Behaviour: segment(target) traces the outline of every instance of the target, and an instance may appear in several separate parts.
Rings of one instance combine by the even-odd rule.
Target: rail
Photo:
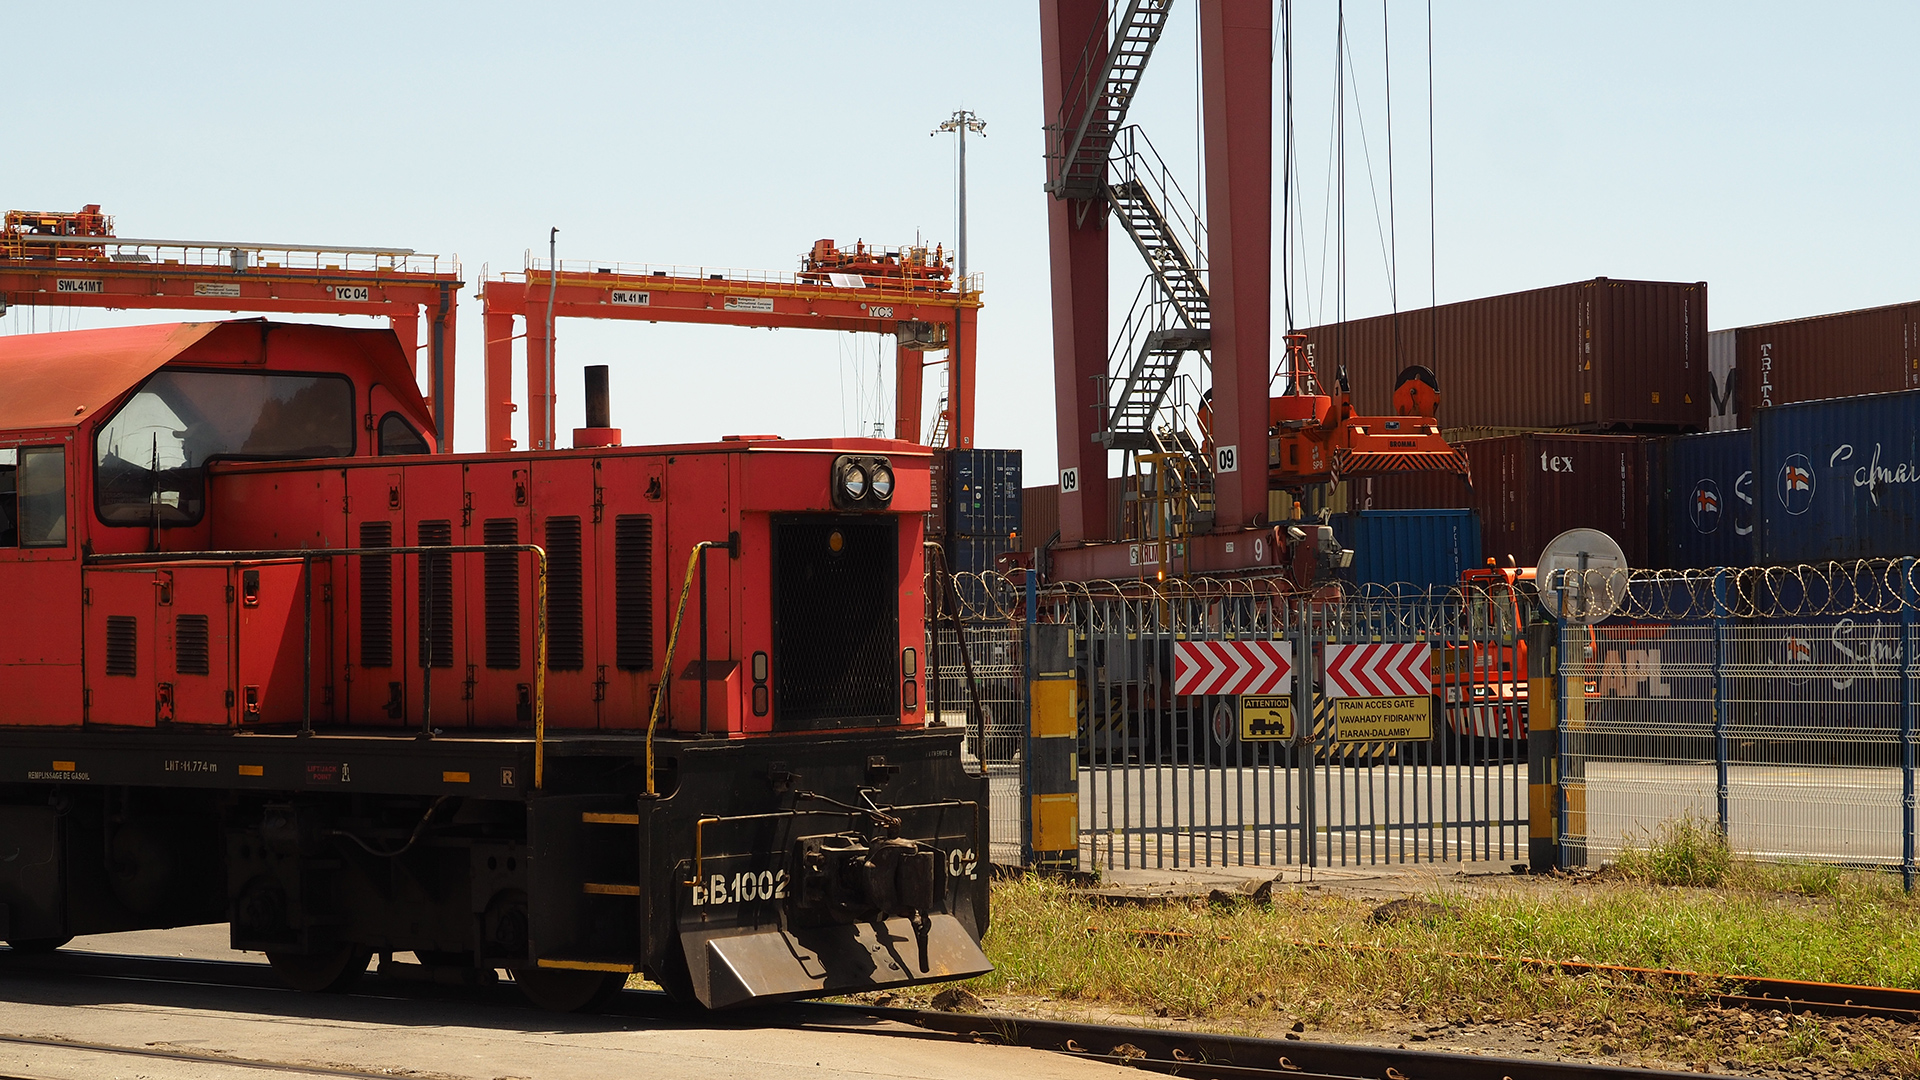
[[[916,288],[914,279],[859,276],[867,280],[864,288],[836,285],[819,279],[828,276],[828,271],[799,272],[703,265],[635,263],[561,259],[556,265],[563,284],[593,284],[604,279],[659,278],[684,281],[697,280],[728,284],[826,291],[910,293],[943,296],[953,295],[954,289]],[[528,256],[522,270],[502,272],[503,279],[516,277],[531,284],[535,277],[545,280],[550,263]],[[978,271],[968,274],[963,283],[967,294],[984,291],[984,274]]]
[[[1597,1078],[1676,1080],[1700,1075],[1641,1067],[1481,1055],[1296,1039],[1280,1040],[1173,1030],[1111,1026],[989,1014],[959,1013],[818,1001],[768,1006],[755,1018],[777,1028],[842,1024],[866,1037],[924,1039],[929,1032],[969,1041],[1019,1046],[1165,1074],[1205,1077],[1279,1077],[1353,1080],[1400,1076],[1412,1080],[1479,1080],[1491,1076],[1518,1080],[1593,1080]],[[281,989],[268,965],[227,960],[197,960],[109,953],[65,951],[43,955],[7,954],[6,967],[18,972],[139,978],[145,985],[247,990]],[[215,1055],[165,1044],[131,1047],[28,1035],[7,1035],[0,1038],[14,1046],[83,1049],[149,1060],[198,1065],[255,1066],[276,1071],[373,1080],[388,1073],[333,1066],[299,1065]],[[397,974],[406,968],[381,964],[377,988],[360,991],[386,1002],[421,1001],[475,1003],[505,1001],[508,988],[492,983],[460,988]],[[601,1007],[603,1013],[685,1022],[692,1013],[660,992],[627,989]],[[870,1019],[896,1021],[901,1027],[874,1026]]]
[[[101,554],[84,557],[84,566],[142,566],[225,565],[246,562],[302,560],[303,568],[303,703],[300,736],[312,736],[313,615],[312,572],[314,561],[335,557],[529,553],[534,557],[536,573],[533,712],[534,726],[534,789],[541,790],[544,778],[545,683],[548,640],[548,555],[542,546],[534,544],[468,544],[245,551],[227,550],[184,552]],[[424,635],[423,737],[431,737],[432,618],[430,608],[422,617]]]
[[[1338,1043],[1325,1043],[1105,1025],[988,1014],[973,1014],[870,1007],[859,1010],[869,1015],[980,1041],[1051,1051],[1135,1069],[1178,1076],[1224,1077],[1397,1078],[1404,1080],[1480,1080],[1491,1076],[1511,1080],[1592,1080],[1609,1077],[1676,1080],[1697,1075],[1668,1070]]]
[[[685,612],[688,595],[694,585],[697,571],[700,604],[699,621],[699,660],[700,686],[699,693],[700,731],[703,736],[708,733],[708,685],[710,681],[708,667],[708,613],[706,553],[710,548],[724,548],[737,559],[739,550],[739,533],[733,532],[727,541],[699,541],[691,548],[684,580],[668,639],[662,670],[664,677],[656,689],[650,711],[645,740],[646,797],[657,797],[655,776],[654,740],[662,705],[669,691],[672,669],[672,660]]]
[[[421,275],[458,278],[462,272],[458,257],[419,253],[406,248],[275,244],[223,241],[182,241],[157,239],[0,234],[0,258],[31,261],[46,260],[59,269],[81,270],[150,268],[234,273],[286,271]]]

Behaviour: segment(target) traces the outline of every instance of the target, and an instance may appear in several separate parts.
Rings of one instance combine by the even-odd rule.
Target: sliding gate
[[[1518,611],[1508,597],[1457,589],[1322,602],[1262,589],[1261,583],[1218,583],[1202,588],[1130,594],[1081,588],[1042,596],[1035,618],[1062,624],[1070,639],[1077,693],[1080,862],[1086,869],[1297,864],[1321,866],[1452,860],[1525,860],[1527,839],[1526,660]]]

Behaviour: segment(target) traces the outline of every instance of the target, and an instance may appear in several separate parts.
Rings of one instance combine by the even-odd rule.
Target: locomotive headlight
[[[868,485],[868,478],[865,469],[858,464],[850,463],[842,470],[840,481],[841,487],[847,499],[857,502],[865,497]]]
[[[867,455],[842,455],[833,460],[829,488],[833,505],[839,510],[878,510],[887,508],[895,491],[897,479],[887,457]]]

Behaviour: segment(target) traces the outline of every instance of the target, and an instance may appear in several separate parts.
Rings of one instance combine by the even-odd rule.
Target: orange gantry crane
[[[799,272],[560,263],[557,271],[530,261],[522,272],[484,278],[481,285],[485,339],[486,448],[492,452],[516,448],[510,427],[515,405],[512,384],[513,340],[526,339],[528,427],[532,450],[556,447],[551,319],[586,318],[874,332],[896,337],[896,439],[919,441],[924,367],[929,353],[944,352],[949,366],[949,385],[941,425],[947,447],[971,448],[973,430],[975,325],[982,302],[979,274],[956,284],[947,254],[939,247],[882,248],[859,243],[845,249],[822,239],[802,258]],[[514,319],[524,319],[524,332],[514,333]]]
[[[457,297],[464,284],[457,259],[421,254],[402,248],[137,239],[115,236],[113,219],[93,203],[76,212],[8,211],[0,222],[0,312],[12,305],[386,316],[403,343],[417,376],[423,357],[430,381],[428,394],[443,453],[453,446],[454,355]],[[417,345],[423,318],[430,334],[426,346]]]
[[[1393,394],[1394,416],[1356,416],[1344,368],[1337,374],[1335,387],[1328,389],[1319,378],[1301,332],[1285,334],[1292,376],[1287,393],[1269,399],[1268,473],[1271,488],[1299,491],[1307,485],[1414,472],[1447,472],[1471,479],[1466,452],[1447,443],[1435,418],[1440,399],[1437,377],[1427,367],[1409,366],[1398,376]]]

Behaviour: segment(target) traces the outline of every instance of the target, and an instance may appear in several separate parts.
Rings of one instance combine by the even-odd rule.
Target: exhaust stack
[[[573,429],[573,448],[615,447],[621,445],[622,431],[610,426],[609,369],[608,365],[591,365],[584,368],[585,380],[586,427]]]

